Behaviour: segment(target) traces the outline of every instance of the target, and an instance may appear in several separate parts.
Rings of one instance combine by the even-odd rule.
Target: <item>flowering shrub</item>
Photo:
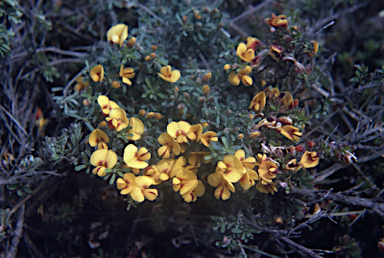
[[[54,2],[52,12],[40,13],[40,7],[48,8],[51,4],[40,2],[25,15],[26,22],[15,28],[17,41],[28,38],[23,52],[11,52],[3,67],[2,81],[6,100],[0,107],[0,115],[6,126],[2,133],[1,185],[5,187],[4,204],[0,211],[0,239],[13,240],[5,246],[7,257],[14,257],[26,217],[26,246],[22,252],[40,256],[39,251],[28,239],[40,239],[40,228],[47,227],[66,229],[48,241],[59,248],[58,256],[92,256],[104,257],[103,250],[116,250],[113,256],[165,256],[154,250],[171,250],[167,244],[179,249],[168,256],[190,253],[193,244],[207,256],[214,256],[213,252],[236,253],[241,257],[257,254],[275,258],[293,250],[305,257],[319,257],[325,249],[340,256],[358,256],[377,245],[376,255],[382,248],[384,231],[379,228],[384,211],[381,203],[382,167],[379,160],[381,149],[383,67],[372,70],[363,65],[350,66],[355,47],[344,53],[334,46],[347,34],[334,40],[328,32],[350,13],[356,12],[366,5],[352,1],[325,2],[320,6],[313,1],[264,1],[257,5],[245,7],[248,2],[216,1],[216,7],[201,1],[142,1],[100,1],[70,10],[71,3]],[[354,226],[372,220],[375,224],[375,234],[369,233],[370,243],[363,243],[363,235],[356,235]],[[49,86],[54,94],[39,102],[43,89],[36,85]],[[330,20],[320,8],[332,8],[336,15]],[[36,108],[26,99],[31,96],[39,103]],[[18,60],[31,56],[35,57],[23,64]],[[66,48],[45,47],[46,42]],[[70,251],[59,249],[67,242]],[[357,42],[366,40],[356,32]],[[209,246],[210,250],[200,247],[200,243]],[[44,248],[47,255],[57,254]],[[368,161],[376,168],[369,169]],[[67,55],[77,58],[60,58]],[[35,197],[40,190],[43,196]],[[36,36],[36,42],[28,42]]]

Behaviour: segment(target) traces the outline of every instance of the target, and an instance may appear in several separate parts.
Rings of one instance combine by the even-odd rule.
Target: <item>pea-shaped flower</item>
[[[117,162],[117,155],[114,151],[106,149],[99,149],[92,153],[91,157],[90,158],[90,162],[93,166],[97,166],[94,168],[92,172],[96,175],[101,176],[101,177],[106,175],[105,169],[108,168],[113,168]]]
[[[247,62],[251,62],[254,58],[255,57],[254,50],[251,48],[247,48],[247,45],[243,44],[245,43],[240,43],[237,48],[237,54],[243,61]]]
[[[120,45],[120,47],[122,46],[125,39],[127,39],[128,35],[128,26],[124,24],[117,24],[109,29],[107,33],[107,40]]]
[[[143,147],[138,150],[138,149],[135,145],[131,144],[128,144],[124,150],[124,158],[123,156],[124,161],[128,167],[140,169],[148,167],[148,163],[144,162],[151,158],[151,155],[146,148]]]
[[[305,168],[311,168],[317,166],[319,162],[319,157],[317,153],[316,152],[312,152],[306,151],[303,155],[300,160],[300,164]]]
[[[129,67],[124,68],[124,67],[122,64],[120,68],[119,74],[122,78],[122,80],[125,84],[132,85],[132,82],[130,81],[135,75],[133,68]]]
[[[94,147],[100,143],[102,142],[107,143],[109,142],[109,138],[107,134],[101,130],[99,129],[94,129],[91,133],[89,137],[89,142],[90,146]]]
[[[231,84],[235,86],[237,86],[242,82],[244,86],[251,86],[253,82],[252,78],[251,77],[246,74],[248,74],[252,72],[252,68],[250,66],[246,66],[245,68],[240,70],[238,74],[235,73],[235,71],[232,71],[229,75],[228,79]]]
[[[101,82],[103,80],[104,76],[104,69],[102,65],[100,64],[98,65],[97,65],[91,69],[90,74],[91,79],[95,82]]]
[[[118,178],[116,182],[116,186],[118,190],[122,190],[120,192],[121,195],[125,195],[129,194],[133,190],[136,185],[135,180],[135,175],[131,173],[124,173],[123,178]]]
[[[171,66],[170,65],[166,65],[168,66],[165,66],[160,69],[160,73],[157,74],[164,80],[173,83],[179,80],[179,79],[181,75],[179,70],[171,70]]]

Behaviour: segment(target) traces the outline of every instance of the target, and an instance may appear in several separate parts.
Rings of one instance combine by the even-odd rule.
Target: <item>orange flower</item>
[[[286,165],[285,168],[290,171],[295,173],[301,169],[302,167],[300,163],[299,162],[298,164],[296,159],[294,159],[290,160]]]
[[[285,15],[281,15],[275,16],[277,15],[273,13],[271,17],[272,18],[269,18],[265,19],[266,23],[271,26],[276,27],[282,27],[287,28],[288,24],[288,21],[286,16]]]
[[[292,96],[289,92],[285,91],[283,97],[281,99],[282,104],[288,108],[292,109],[294,106],[294,101]]]
[[[274,59],[278,61],[279,60],[283,57],[284,47],[275,45],[271,45],[271,46],[269,50],[269,55]]]
[[[280,133],[283,135],[287,138],[291,140],[298,141],[300,141],[300,138],[298,137],[302,136],[302,134],[299,129],[293,126],[289,125],[284,125],[286,126],[282,126],[281,129]]]
[[[256,48],[261,44],[260,40],[254,37],[248,37],[247,40],[247,49],[254,49],[252,50],[256,51]]]
[[[312,152],[306,151],[303,155],[300,160],[300,164],[305,168],[311,168],[317,166],[319,162],[319,157],[317,153],[316,152]]]

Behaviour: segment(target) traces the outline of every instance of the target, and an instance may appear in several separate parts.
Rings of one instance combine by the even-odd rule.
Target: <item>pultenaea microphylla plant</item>
[[[253,96],[249,103],[248,114],[241,119],[246,128],[239,128],[230,135],[228,131],[222,131],[218,123],[210,122],[203,117],[208,117],[204,110],[213,103],[217,106],[220,100],[207,83],[216,75],[207,71],[199,81],[203,98],[194,93],[198,87],[182,88],[184,101],[177,105],[178,112],[174,114],[147,112],[143,108],[129,118],[124,106],[129,109],[129,102],[119,104],[104,94],[96,95],[100,112],[105,120],[89,135],[89,142],[92,147],[96,148],[91,157],[91,164],[97,167],[92,172],[111,181],[123,196],[130,196],[129,201],[142,202],[146,199],[153,201],[158,195],[158,185],[166,183],[187,202],[194,202],[208,191],[213,191],[213,195],[218,199],[227,200],[236,192],[236,184],[245,191],[255,191],[273,194],[278,191],[279,185],[286,187],[294,184],[290,176],[302,169],[312,168],[318,165],[320,157],[316,151],[303,150],[292,152],[297,147],[290,145],[300,142],[304,129],[304,123],[308,120],[298,106],[298,101],[287,91],[280,92],[278,87],[267,87]],[[179,97],[179,89],[180,81],[185,84],[182,72],[168,64],[166,65],[158,59],[158,55],[147,55],[143,47],[134,47],[133,38],[124,43],[128,38],[128,26],[119,24],[112,27],[107,34],[107,40],[111,42],[111,51],[117,57],[116,62],[95,65],[88,73],[94,87],[110,85],[108,92],[121,89],[120,84],[129,86],[127,92],[141,86],[135,84],[144,82],[148,91],[161,98],[172,103],[174,108],[178,102],[173,101]],[[247,43],[240,42],[235,50],[239,62],[233,65],[225,64],[223,70],[229,74],[227,83],[237,86],[241,84],[248,87],[253,85],[252,73],[268,56],[277,61],[284,61],[284,47],[272,45],[268,47],[255,37],[248,37]],[[273,28],[287,29],[288,24],[285,15],[273,16],[266,21]],[[88,81],[82,75],[78,80],[77,90],[86,89]],[[154,124],[155,119],[166,126],[155,131],[147,127]],[[191,109],[198,106],[204,107],[200,112],[190,113],[185,104]],[[141,62],[135,61],[139,56],[144,62],[153,62],[146,69]],[[164,96],[158,85],[164,86],[169,97]],[[137,101],[146,104],[145,93]],[[229,121],[233,111],[226,111],[225,115]],[[301,67],[293,57],[289,57],[296,67]],[[125,55],[131,56],[131,62],[127,63],[128,59],[121,58]],[[208,170],[212,170],[205,179],[202,175]],[[157,51],[158,47],[152,45],[149,51]],[[115,155],[123,152],[123,156]],[[196,122],[199,116],[201,122]],[[235,148],[234,143],[240,145]]]

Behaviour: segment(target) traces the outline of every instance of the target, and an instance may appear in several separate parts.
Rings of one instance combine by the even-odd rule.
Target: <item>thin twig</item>
[[[16,228],[13,233],[14,233],[14,238],[13,236],[10,248],[5,257],[7,258],[11,258],[16,257],[18,245],[19,245],[20,239],[22,235],[23,230],[24,218],[25,204],[24,202],[22,206],[21,204],[20,210],[17,221],[16,226]]]

